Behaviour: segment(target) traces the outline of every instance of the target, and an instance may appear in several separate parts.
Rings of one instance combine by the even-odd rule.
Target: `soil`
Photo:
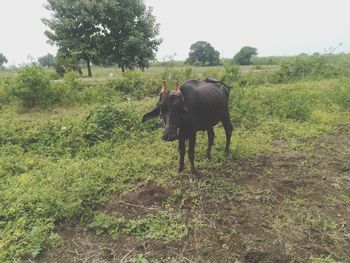
[[[232,165],[239,176],[234,176],[226,169],[211,171],[197,182],[192,182],[180,176],[165,187],[158,186],[155,182],[141,182],[133,189],[120,195],[112,193],[108,202],[98,209],[106,213],[122,215],[126,219],[142,218],[164,209],[165,204],[171,204],[174,210],[184,215],[183,221],[192,225],[187,236],[181,240],[167,243],[161,240],[137,238],[120,232],[115,238],[107,234],[97,235],[94,231],[75,225],[61,225],[56,229],[62,239],[61,243],[47,250],[37,259],[30,262],[130,262],[136,255],[141,254],[151,262],[156,259],[160,262],[221,262],[254,263],[314,262],[318,259],[327,257],[331,260],[321,262],[350,262],[350,198],[350,139],[348,133],[341,135],[325,135],[303,143],[301,147],[295,150],[277,154],[259,155],[252,159],[243,161],[232,161]],[[193,223],[196,218],[200,218],[201,222],[198,227],[193,227]]]

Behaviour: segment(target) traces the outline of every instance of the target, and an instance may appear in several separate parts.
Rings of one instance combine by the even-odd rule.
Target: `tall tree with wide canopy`
[[[191,45],[190,49],[189,56],[186,61],[188,63],[192,65],[195,64],[199,64],[203,66],[208,65],[208,66],[219,65],[220,63],[220,53],[216,50],[214,48],[211,44],[205,41],[198,41]]]
[[[89,76],[92,76],[90,65],[92,61],[96,64],[116,64],[123,70],[128,69],[139,68],[143,69],[149,65],[149,61],[153,60],[161,39],[157,38],[159,31],[159,26],[156,22],[155,18],[152,14],[152,9],[146,7],[143,0],[77,0],[73,1],[65,0],[48,0],[48,4],[46,8],[51,11],[53,15],[51,19],[43,19],[43,22],[51,29],[45,32],[51,44],[57,45],[59,48],[58,52],[60,55],[73,56],[77,58],[86,60],[88,69]]]
[[[252,57],[257,55],[257,48],[252,47],[248,46],[244,46],[246,47],[242,47],[238,53],[237,52],[233,59],[235,63],[236,63],[240,65],[250,65],[251,63],[251,59]]]

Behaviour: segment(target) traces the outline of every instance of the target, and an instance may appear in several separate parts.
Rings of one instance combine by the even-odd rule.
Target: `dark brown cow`
[[[229,155],[230,142],[232,130],[232,125],[230,119],[228,104],[229,94],[230,88],[223,83],[214,79],[208,79],[204,80],[191,80],[187,81],[179,87],[177,83],[177,89],[173,91],[167,91],[165,81],[163,81],[162,91],[159,96],[159,100],[155,108],[143,116],[142,123],[160,115],[164,121],[165,127],[163,135],[163,140],[168,141],[179,140],[179,151],[180,155],[179,166],[179,172],[183,171],[184,167],[185,145],[185,141],[189,138],[189,149],[188,153],[191,166],[191,170],[192,174],[198,175],[194,165],[195,153],[196,131],[207,131],[208,135],[208,146],[206,156],[210,160],[211,147],[214,140],[214,132],[213,127],[221,120],[226,133],[226,144],[225,153]]]

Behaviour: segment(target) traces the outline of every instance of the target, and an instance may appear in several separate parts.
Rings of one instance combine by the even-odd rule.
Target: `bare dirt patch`
[[[181,178],[169,183],[169,187],[161,187],[151,182],[138,184],[133,190],[126,192],[122,195],[112,194],[109,201],[100,209],[108,213],[117,213],[129,219],[140,218],[164,209],[165,204],[172,207],[176,214],[184,214],[182,219],[189,227],[188,236],[175,242],[167,242],[157,239],[138,238],[121,232],[115,237],[104,234],[98,236],[93,232],[81,227],[63,226],[56,230],[62,238],[62,243],[46,252],[35,262],[127,262],[140,253],[151,262],[156,259],[162,262],[236,262],[247,263],[312,262],[316,259],[329,257],[331,261],[350,262],[350,134],[342,135],[326,135],[303,143],[301,148],[281,154],[260,155],[248,161],[234,163],[239,176],[234,177],[224,170],[212,171],[197,182],[192,183]]]
[[[105,206],[99,208],[99,210],[109,213],[116,213],[123,216],[125,219],[140,217],[150,213],[160,210],[163,202],[167,200],[172,191],[170,187],[167,189],[157,185],[153,182],[139,182],[133,190],[126,192],[121,195],[117,193],[112,193],[108,201]]]

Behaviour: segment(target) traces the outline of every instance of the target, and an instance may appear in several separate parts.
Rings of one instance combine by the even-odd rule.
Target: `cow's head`
[[[160,115],[162,117],[165,127],[162,139],[168,141],[172,141],[178,139],[179,135],[179,129],[187,115],[187,110],[184,103],[184,99],[177,82],[175,91],[167,91],[165,82],[163,80],[162,89],[159,95],[159,100],[155,108],[150,111],[143,116],[142,121],[143,122],[156,117]]]

